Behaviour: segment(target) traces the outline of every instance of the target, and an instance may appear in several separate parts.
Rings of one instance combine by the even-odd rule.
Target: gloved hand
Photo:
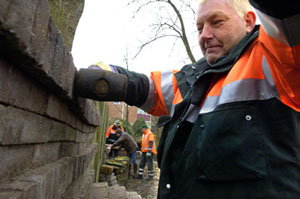
[[[152,155],[152,153],[151,152],[147,152],[146,155],[146,157],[151,157]]]
[[[111,65],[112,64],[107,64],[103,62],[99,62],[97,63],[92,65],[87,68],[92,69],[101,69],[109,71],[116,73],[119,73],[115,66]]]

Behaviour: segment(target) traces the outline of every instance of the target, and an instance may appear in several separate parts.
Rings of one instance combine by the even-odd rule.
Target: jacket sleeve
[[[264,31],[270,36],[275,39],[289,46],[295,46],[299,45],[300,41],[299,35],[300,31],[299,27],[300,9],[300,1],[293,1],[289,0],[285,1],[274,1],[266,0],[262,1],[258,0],[250,0],[251,3],[255,8],[257,12],[263,26]]]
[[[154,72],[148,77],[146,75],[129,71],[121,67],[116,67],[119,73],[124,74],[127,76],[129,82],[128,85],[128,91],[125,102],[131,105],[137,106],[149,113],[156,116],[165,115],[171,115],[174,108],[174,103],[179,102],[182,98],[177,85],[176,79],[174,75],[178,70],[174,70],[162,72],[158,71]]]
[[[125,140],[125,136],[123,135],[121,135],[114,143],[112,146],[115,147],[113,146],[118,146],[119,145]]]
[[[149,78],[149,95],[147,99],[146,104],[145,102],[141,108],[142,108],[147,112],[151,114],[156,116],[167,115],[171,116],[173,114],[174,110],[175,104],[179,103],[182,99],[181,93],[180,92],[178,88],[177,81],[174,75],[174,74],[178,72],[177,70],[171,70],[167,71],[163,71],[165,72],[157,71],[152,72]]]
[[[151,150],[153,146],[153,140],[150,140],[149,143],[149,149]]]
[[[280,0],[276,1],[272,0],[249,0],[249,1],[254,8],[259,10],[268,15],[278,19],[284,19],[290,17],[299,13],[300,7],[300,3],[299,1],[291,0],[286,0],[284,1]]]
[[[111,126],[107,129],[106,134],[106,138],[108,138],[110,134],[111,128]]]
[[[300,83],[299,85],[300,70],[300,1],[294,1],[288,0],[284,1],[258,0],[250,0],[250,2],[256,10],[262,25],[260,29],[259,40],[261,47],[263,57],[262,58],[262,66],[265,78],[272,89],[276,97],[284,103],[295,110],[300,111]]]

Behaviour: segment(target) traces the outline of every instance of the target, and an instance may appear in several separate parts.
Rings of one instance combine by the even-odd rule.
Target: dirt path
[[[155,199],[157,198],[157,194],[159,177],[159,168],[157,167],[157,163],[158,162],[154,161],[154,179],[152,180],[147,180],[147,165],[144,171],[144,179],[135,179],[131,177],[128,180],[128,182],[126,188],[128,191],[132,191],[136,192],[140,195],[141,195],[143,199]]]

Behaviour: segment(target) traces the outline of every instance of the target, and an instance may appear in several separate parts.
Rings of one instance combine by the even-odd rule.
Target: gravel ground
[[[147,180],[147,165],[144,171],[144,179],[135,179],[131,177],[129,179],[126,186],[127,190],[128,191],[132,191],[136,192],[140,195],[141,195],[143,199],[156,199],[157,197],[158,186],[159,176],[159,169],[157,166],[157,162],[154,161],[154,179],[152,180]]]

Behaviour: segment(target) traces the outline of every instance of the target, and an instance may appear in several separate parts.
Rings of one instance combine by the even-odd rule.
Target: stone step
[[[126,188],[123,186],[112,186],[108,188],[109,199],[127,199],[127,197]]]
[[[108,182],[109,182],[109,186],[117,186],[118,184],[117,178],[113,173],[112,176]]]
[[[98,183],[94,183],[92,186],[90,197],[89,199],[142,199],[142,197],[135,192],[127,192],[125,187],[117,185],[118,186],[109,186],[107,182],[102,182]]]
[[[113,174],[115,173],[113,173],[109,175],[101,174],[100,177],[100,182],[107,182],[108,184],[108,186],[117,186],[118,184],[117,177]]]
[[[90,199],[109,199],[108,190],[108,186],[107,182],[102,182],[98,183],[95,183],[92,185]]]
[[[127,192],[127,199],[142,199],[142,197],[140,195],[139,196],[137,192]]]

